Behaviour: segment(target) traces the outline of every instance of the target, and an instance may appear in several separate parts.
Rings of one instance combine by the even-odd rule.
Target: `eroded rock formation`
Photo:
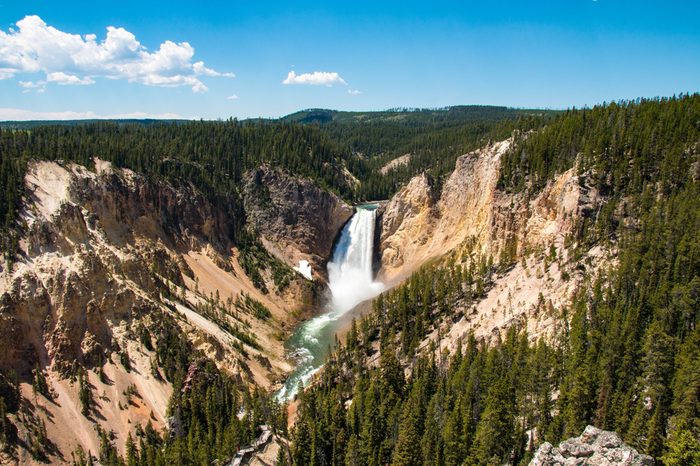
[[[325,264],[332,253],[333,243],[342,226],[349,220],[353,213],[353,208],[344,202],[337,196],[319,188],[311,181],[290,175],[279,169],[263,166],[246,174],[244,188],[244,200],[248,223],[257,232],[268,249],[290,266],[296,266],[303,260],[310,262],[314,274],[325,278]]]
[[[568,304],[583,275],[569,259],[571,240],[579,223],[586,217],[594,214],[602,199],[595,189],[589,186],[587,174],[577,176],[575,167],[559,175],[533,197],[505,192],[498,187],[501,157],[510,149],[512,142],[509,138],[460,157],[438,194],[433,180],[426,174],[417,175],[389,201],[383,210],[381,220],[379,278],[390,283],[396,283],[427,262],[453,252],[465,264],[489,257],[493,263],[510,262],[511,267],[496,274],[494,283],[486,297],[470,309],[460,309],[458,302],[454,313],[463,317],[441,329],[441,348],[454,348],[457,340],[471,330],[478,336],[492,336],[513,325],[526,328],[531,337],[555,333],[559,316],[540,312],[543,307],[556,308]],[[607,263],[608,251],[595,248],[583,254],[594,258],[593,267],[597,268]]]

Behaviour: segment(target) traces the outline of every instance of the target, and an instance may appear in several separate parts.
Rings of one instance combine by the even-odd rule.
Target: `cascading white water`
[[[340,240],[336,246],[332,260],[328,265],[329,286],[332,297],[330,307],[333,312],[344,313],[363,301],[372,298],[382,291],[383,285],[373,280],[373,253],[374,231],[376,220],[376,209],[360,208],[353,217],[341,236]]]
[[[331,294],[324,313],[302,324],[287,342],[288,350],[297,363],[295,370],[288,378],[283,387],[276,396],[281,401],[292,399],[297,393],[299,384],[305,385],[324,362],[330,345],[334,343],[334,339],[341,317],[360,303],[377,295],[383,291],[384,287],[382,283],[373,280],[373,254],[374,232],[376,220],[376,206],[363,206],[358,208],[355,214],[344,228],[334,250],[332,259],[328,264],[329,287]]]

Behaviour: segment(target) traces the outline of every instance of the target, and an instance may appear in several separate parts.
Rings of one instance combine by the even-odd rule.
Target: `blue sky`
[[[337,2],[231,1],[191,2],[81,2],[0,0],[0,119],[53,118],[104,116],[179,116],[187,118],[273,117],[312,107],[352,110],[372,110],[396,107],[436,107],[461,104],[488,104],[528,107],[564,108],[620,99],[700,91],[700,2],[585,0],[533,1],[389,2],[369,1]],[[111,38],[106,42],[108,26],[112,28]]]

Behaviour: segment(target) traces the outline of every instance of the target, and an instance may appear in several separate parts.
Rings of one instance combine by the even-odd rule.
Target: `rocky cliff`
[[[455,309],[465,315],[455,323],[450,323],[436,333],[445,336],[439,344],[443,347],[454,347],[455,342],[470,330],[481,336],[493,335],[514,324],[526,327],[532,336],[556,332],[558,316],[551,313],[539,313],[543,306],[553,309],[569,302],[583,275],[576,267],[585,257],[575,263],[570,260],[571,239],[579,222],[596,211],[602,200],[595,189],[589,186],[587,174],[576,175],[576,168],[564,172],[533,197],[505,192],[498,187],[500,159],[511,148],[512,138],[461,156],[440,191],[427,173],[416,176],[387,203],[381,218],[379,278],[389,283],[397,283],[425,263],[452,253],[465,263],[490,258],[493,263],[510,263],[508,268],[500,271],[487,295],[472,309]],[[592,263],[594,270],[605,265],[611,252],[595,248],[583,254],[596,259]]]
[[[438,194],[431,178],[426,173],[415,177],[390,200],[384,211],[381,230],[381,278],[390,281],[405,276],[430,259],[454,250],[469,241],[475,245],[475,251],[496,256],[511,242],[516,248],[516,253],[532,250],[558,241],[570,233],[577,218],[587,214],[597,205],[598,195],[575,175],[573,169],[562,174],[533,199],[503,192],[497,187],[501,157],[510,147],[513,142],[509,139],[467,154],[458,159],[454,170]]]
[[[491,225],[493,221],[500,157],[510,146],[510,141],[505,141],[460,157],[453,172],[446,181],[439,194],[433,180],[425,173],[414,178],[389,201],[382,216],[381,235],[381,263],[380,278],[390,282],[405,276],[430,259],[441,256],[457,247],[471,237],[476,239],[482,249],[490,248]]]
[[[264,283],[265,291],[248,276],[241,264],[241,252],[233,246],[232,205],[224,198],[214,204],[189,184],[176,185],[148,179],[133,172],[96,160],[93,168],[53,162],[31,162],[25,180],[26,201],[23,205],[21,251],[13,267],[0,270],[0,371],[17,373],[23,398],[21,410],[13,418],[19,437],[28,443],[36,426],[45,425],[51,449],[45,453],[54,462],[66,462],[77,445],[97,453],[99,446],[95,425],[114,432],[114,443],[122,449],[127,434],[137,426],[152,421],[157,428],[165,425],[166,407],[172,388],[154,373],[153,362],[156,355],[144,338],[144,329],[150,329],[155,340],[160,323],[167,317],[191,343],[239,379],[265,388],[280,380],[291,367],[285,358],[283,341],[312,292],[305,279],[289,270],[288,279],[280,285],[265,264],[265,253],[257,253],[255,267]],[[327,260],[336,233],[353,210],[333,196],[281,172],[262,169],[248,178],[250,190],[255,188],[256,175],[275,201],[273,210],[263,210],[247,196],[250,224],[263,233],[265,244],[291,262],[305,253],[319,263]],[[83,367],[96,400],[95,417],[82,416],[75,376]],[[36,370],[45,375],[50,392],[35,394],[30,385]],[[5,458],[9,462],[32,463],[29,453],[20,450],[19,457]],[[124,391],[137,392],[132,402],[124,402]],[[123,364],[124,357],[130,361],[130,371]],[[267,309],[269,316],[254,310]]]
[[[292,176],[279,169],[263,166],[246,174],[243,188],[245,208],[249,224],[260,236],[267,249],[290,266],[296,267],[300,261],[310,262],[314,276],[326,278],[326,262],[331,255],[334,241],[341,228],[352,216],[354,209],[335,195],[319,188],[311,181]]]

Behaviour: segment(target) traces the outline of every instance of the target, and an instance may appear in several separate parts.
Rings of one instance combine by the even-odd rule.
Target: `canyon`
[[[20,374],[23,408],[13,419],[20,436],[30,437],[31,425],[43,424],[53,445],[52,461],[67,461],[76,446],[95,452],[99,446],[94,424],[111,430],[120,450],[133,426],[150,422],[158,429],[168,429],[167,403],[173,387],[152,374],[153,353],[139,339],[140,328],[156,328],[162,315],[172,317],[182,334],[217,365],[249,385],[277,391],[293,367],[283,344],[299,323],[312,317],[328,300],[326,264],[332,259],[336,238],[357,209],[308,180],[265,165],[244,174],[242,196],[247,227],[265,248],[254,267],[260,277],[251,277],[242,252],[232,245],[232,209],[225,200],[214,205],[193,187],[156,181],[96,159],[93,167],[53,162],[31,162],[25,181],[27,195],[22,211],[23,230],[18,261],[11,267],[4,267],[0,276],[0,367]],[[374,251],[377,280],[390,288],[426,264],[454,256],[465,265],[487,257],[496,262],[506,253],[514,265],[498,274],[484,298],[468,309],[455,307],[456,322],[443,321],[420,347],[436,340],[438,347],[451,352],[470,331],[487,340],[513,326],[526,327],[531,338],[554,336],[559,331],[556,310],[569,302],[583,275],[570,258],[571,237],[578,222],[595,211],[602,198],[574,168],[561,174],[533,199],[503,191],[498,186],[500,159],[513,144],[510,138],[461,156],[440,190],[429,174],[419,174],[376,210]],[[77,388],[72,375],[79,364],[88,367],[87,376],[98,398],[98,419],[81,416]],[[597,248],[583,253],[593,273],[614,261],[614,251]],[[34,369],[46,372],[51,396],[33,393],[30,381]],[[269,310],[269,317],[254,315],[248,302]],[[311,279],[291,271],[310,266]],[[138,395],[131,401],[122,394],[132,386]],[[15,459],[21,463],[33,463],[26,451]],[[129,371],[119,361],[123,353],[132,363]]]
[[[571,255],[577,245],[573,239],[577,226],[597,211],[605,200],[589,182],[590,173],[576,174],[577,167],[568,170],[558,176],[532,199],[524,195],[507,193],[498,187],[500,160],[513,143],[510,139],[489,145],[458,158],[455,169],[447,178],[439,193],[435,181],[425,174],[415,177],[383,207],[381,217],[379,279],[389,284],[398,283],[422,266],[451,254],[465,267],[487,257],[494,263],[510,261],[512,266],[497,273],[485,297],[469,309],[460,308],[459,302],[455,307],[455,314],[465,314],[456,322],[450,322],[435,331],[431,338],[441,347],[453,351],[457,343],[470,332],[481,338],[490,338],[515,325],[526,330],[533,340],[541,336],[552,337],[559,331],[559,315],[539,312],[543,306],[549,309],[560,309],[568,304],[581,283],[585,271],[594,276],[615,262],[615,251],[597,246],[584,251],[575,260]]]

